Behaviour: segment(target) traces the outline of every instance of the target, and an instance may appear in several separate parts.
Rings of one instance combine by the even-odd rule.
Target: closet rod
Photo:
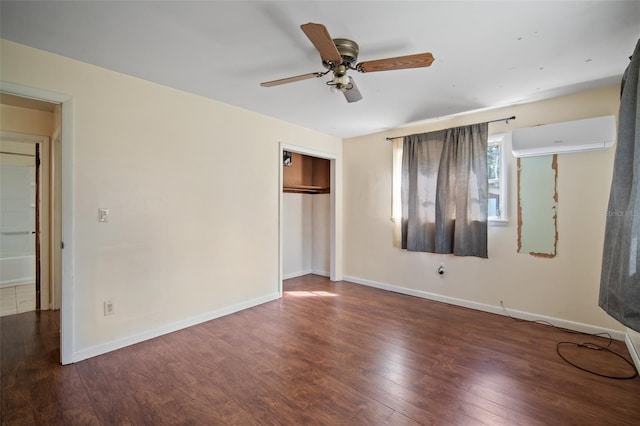
[[[509,116],[511,117],[507,117],[499,119],[493,120],[486,122],[487,123],[491,123],[505,121],[508,125],[509,121],[517,119],[516,118],[516,116]],[[402,138],[406,136],[397,136],[399,137],[395,137],[391,138],[387,137],[386,140],[391,141],[395,139]],[[410,136],[412,135],[407,135]]]

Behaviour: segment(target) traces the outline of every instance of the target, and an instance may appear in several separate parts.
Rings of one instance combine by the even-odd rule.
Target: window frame
[[[487,146],[499,146],[500,152],[500,178],[496,180],[500,182],[500,203],[499,216],[488,216],[488,223],[491,225],[503,225],[509,223],[508,195],[509,179],[508,158],[511,135],[509,131],[508,133],[504,133],[489,135]]]

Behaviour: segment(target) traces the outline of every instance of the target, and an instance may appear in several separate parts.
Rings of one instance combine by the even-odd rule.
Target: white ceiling
[[[158,1],[16,2],[1,0],[0,34],[3,38],[200,95],[343,138],[375,132],[448,115],[530,101],[618,83],[640,36],[640,1],[500,1],[344,1],[204,1],[186,2]],[[268,88],[259,87],[260,82],[323,70],[319,55],[299,27],[306,22],[324,23],[333,38],[350,38],[360,43],[360,61],[431,51],[436,59],[431,67],[363,74],[351,72],[365,99],[348,105],[341,93],[331,93],[325,82],[329,76]]]

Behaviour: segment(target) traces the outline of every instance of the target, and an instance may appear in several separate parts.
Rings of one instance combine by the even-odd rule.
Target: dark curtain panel
[[[403,143],[402,176],[402,248],[412,251],[443,253],[452,253],[459,256],[474,256],[487,258],[487,202],[488,192],[487,169],[487,151],[488,123],[482,123],[405,137]]]
[[[640,72],[640,39],[636,46],[631,62],[626,69],[622,79],[621,102],[619,111],[618,138],[615,155],[613,177],[607,214],[599,300],[599,305],[610,315],[628,327],[640,332],[640,277],[638,269],[640,265],[640,118],[639,76]]]

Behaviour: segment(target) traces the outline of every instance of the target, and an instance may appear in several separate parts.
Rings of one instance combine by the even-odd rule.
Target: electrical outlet
[[[115,313],[115,303],[112,301],[114,300],[106,300],[108,301],[104,301],[104,316],[116,314]]]

